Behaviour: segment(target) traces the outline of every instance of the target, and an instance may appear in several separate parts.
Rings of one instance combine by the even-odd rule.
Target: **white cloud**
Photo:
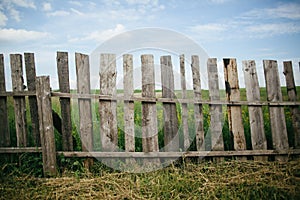
[[[86,36],[81,38],[71,38],[70,37],[69,42],[77,42],[81,41],[92,40],[96,42],[102,42],[120,33],[125,31],[125,27],[121,24],[117,24],[114,29],[109,29],[101,31],[96,31],[92,32]]]
[[[30,31],[22,29],[0,29],[0,41],[3,42],[23,42],[31,40],[37,40],[49,36],[49,34],[44,32],[32,31]]]
[[[43,3],[43,11],[51,11],[52,9],[51,3]]]
[[[0,11],[0,26],[5,26],[8,19],[4,13]]]
[[[210,3],[215,4],[222,4],[226,3],[230,1],[233,1],[231,0],[208,0]]]
[[[10,15],[15,21],[20,22],[21,21],[19,13],[19,11],[17,11],[17,10],[13,8],[9,8],[9,11]]]
[[[246,27],[246,32],[255,33],[256,36],[259,37],[264,37],[268,36],[285,34],[300,33],[300,26],[296,24],[290,23],[274,23],[272,24],[264,24],[254,25]]]
[[[70,15],[70,12],[62,10],[58,10],[58,11],[51,12],[46,15],[56,17],[61,17]]]
[[[73,5],[81,7],[82,6],[83,6],[81,2],[77,1],[68,1],[68,3]]]
[[[220,31],[223,31],[227,29],[227,27],[223,24],[211,23],[213,24],[209,24],[197,25],[191,28],[195,31],[202,32]]]
[[[76,14],[82,16],[85,14],[73,8],[70,8],[71,11]]]
[[[16,5],[17,6],[27,8],[31,8],[36,9],[36,7],[33,1],[29,0],[11,0],[11,3]]]
[[[255,9],[245,13],[242,17],[242,18],[255,19],[261,18],[262,19],[271,19],[282,18],[294,20],[299,20],[300,18],[300,4],[298,3],[287,3],[285,4],[281,4],[276,7],[272,8],[259,9]]]

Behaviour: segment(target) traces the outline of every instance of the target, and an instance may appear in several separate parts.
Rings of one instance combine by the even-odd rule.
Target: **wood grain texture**
[[[62,98],[61,96],[60,101],[61,108],[62,130],[62,145],[64,150],[67,151],[72,151],[73,149],[72,127],[71,114],[71,105],[70,98]],[[60,92],[66,93],[70,93],[69,74],[68,53],[66,52],[57,52],[57,68],[59,83]]]
[[[289,147],[288,141],[286,124],[285,120],[284,109],[283,107],[274,107],[270,106],[269,109],[270,120],[271,126],[272,135],[273,147],[276,150],[281,150],[288,149]],[[273,102],[282,101],[282,97],[281,88],[278,69],[277,61],[271,60],[264,60],[263,62],[267,94],[267,100],[271,102]],[[286,161],[289,159],[286,157],[278,156],[277,155],[276,160],[281,161]]]
[[[15,120],[16,129],[17,141],[17,146],[20,147],[26,147],[27,145],[27,134],[26,113],[26,107],[25,98],[24,96],[22,97],[14,97]],[[20,91],[24,91],[23,67],[22,62],[22,55],[18,54],[10,54],[11,74],[13,91],[16,92]]]
[[[52,113],[51,97],[50,88],[50,80],[49,76],[40,76],[42,77],[37,77],[36,82],[37,101],[38,105],[39,123],[41,139],[42,152],[43,156],[43,171],[45,177],[52,176],[57,176],[56,150],[54,132]]]
[[[211,133],[212,150],[217,151],[225,150],[224,149],[224,145],[222,131],[222,106],[220,105],[210,105],[210,126],[209,130]],[[219,101],[220,99],[219,80],[218,76],[217,59],[215,58],[209,58],[207,62],[208,81],[209,91],[210,100],[213,102],[214,101]]]
[[[203,118],[202,104],[194,104],[194,116],[195,120],[196,140],[196,147],[198,151],[204,151],[205,149],[204,135]],[[194,99],[196,101],[201,101],[201,88],[200,73],[199,58],[197,55],[193,55],[192,58],[192,62],[191,64],[193,81]]]
[[[178,120],[177,115],[176,104],[174,103],[163,103],[164,128],[164,150],[168,152],[173,151],[179,151],[179,145],[178,124]],[[171,56],[163,56],[161,57],[160,58],[161,70],[162,92],[162,98],[169,98],[176,99],[176,96],[174,90],[174,79],[173,68],[171,58]]]
[[[293,70],[292,63],[291,61],[285,61],[287,62],[283,62],[284,66],[284,73],[286,80],[286,87],[289,101],[293,102],[297,101],[297,95],[295,82]],[[300,149],[300,111],[299,106],[292,106],[290,107],[292,116],[292,121],[294,133],[294,147],[298,149]]]
[[[126,101],[125,99],[124,104],[124,123],[125,143],[125,151],[130,152],[134,152],[135,150],[135,140],[134,125],[135,127],[134,120],[134,102],[132,101]],[[131,96],[133,96],[134,89],[133,80],[134,79],[133,74],[133,56],[130,54],[126,54],[124,55],[123,56],[123,69],[124,77],[123,81],[124,87],[124,98],[129,100]]]
[[[246,148],[246,142],[244,133],[244,129],[242,119],[242,115],[241,106],[228,106],[228,116],[229,130],[233,137],[233,146],[235,150],[245,150]],[[224,69],[224,76],[226,89],[226,93],[227,101],[239,101],[240,99],[240,94],[238,77],[236,59],[223,59]]]
[[[28,99],[29,99],[30,113],[31,120],[32,132],[34,142],[34,146],[41,146],[40,141],[39,122],[38,114],[37,101],[36,96],[29,96]],[[24,53],[25,65],[26,73],[27,85],[28,91],[36,92],[36,72],[34,54],[32,53]]]
[[[188,105],[187,103],[183,103],[181,104],[182,108],[182,127],[184,139],[184,151],[188,150],[188,147],[189,149],[191,143],[189,135],[188,122]],[[180,55],[180,65],[181,83],[182,95],[182,99],[186,99],[187,97],[186,85],[185,66],[185,59],[184,55]]]
[[[89,99],[78,99],[79,113],[79,126],[80,134],[82,145],[82,150],[85,151],[93,151],[93,126],[92,113],[91,100]],[[90,81],[90,75],[89,56],[80,53],[76,53],[75,56],[76,65],[77,87],[77,92],[79,95],[84,94],[90,94],[91,90]]]
[[[6,147],[10,146],[10,138],[9,123],[8,118],[7,101],[7,97],[5,96],[1,96],[0,99],[0,142],[0,147]],[[0,54],[0,93],[6,93],[6,86],[5,77],[4,58],[3,54]]]
[[[267,148],[267,142],[264,129],[264,122],[263,117],[262,106],[248,106],[249,114],[250,125],[251,135],[252,149],[257,150],[266,150]],[[255,102],[260,101],[260,90],[258,81],[258,77],[256,69],[256,65],[254,60],[250,60],[242,62],[243,66],[245,84],[246,88],[246,92],[247,100],[251,102]],[[267,161],[268,157],[260,156],[262,157],[254,157],[254,160],[259,161]]]
[[[100,131],[101,137],[102,151],[116,151],[118,146],[117,116],[117,101],[107,101],[99,100],[100,123]],[[116,68],[116,54],[101,54],[100,57],[100,95],[115,96],[116,94],[116,79],[117,75]]]

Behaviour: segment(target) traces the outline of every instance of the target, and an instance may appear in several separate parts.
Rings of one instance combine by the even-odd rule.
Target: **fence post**
[[[40,76],[42,77],[37,77],[36,82],[36,89],[38,109],[39,121],[40,132],[41,138],[41,142],[43,158],[43,169],[45,177],[50,176],[54,176],[57,174],[56,163],[56,149],[55,144],[54,131],[52,113],[51,96],[50,85],[50,81],[49,76]]]
[[[100,124],[102,151],[117,151],[118,141],[117,118],[117,102],[115,101],[100,100],[99,103],[100,120]],[[116,68],[116,54],[101,54],[100,59],[100,95],[105,95],[112,96],[116,94],[116,79],[117,75]]]
[[[187,151],[190,146],[190,141],[188,125],[188,105],[187,103],[183,103],[181,104],[182,108],[182,124],[183,128],[184,144],[184,151]],[[182,98],[182,99],[186,99],[187,97],[186,85],[185,68],[185,58],[183,54],[181,55],[180,56],[180,66],[181,80]]]
[[[292,62],[290,61],[285,61],[287,62],[283,62],[284,66],[284,73],[286,80],[286,85],[288,97],[289,101],[297,101],[297,96],[295,83],[292,65]],[[292,106],[290,107],[292,115],[292,119],[294,134],[294,146],[296,149],[300,149],[300,113],[299,106]]]
[[[0,130],[0,147],[6,147],[10,146],[10,140],[9,123],[8,119],[7,102],[7,97],[5,96],[1,96],[0,99],[0,125],[1,123]],[[6,92],[5,75],[4,68],[4,58],[3,54],[0,54],[0,93],[1,93],[5,94]]]
[[[38,113],[37,104],[37,100],[35,96],[29,96],[28,99],[29,99],[30,111],[31,121],[32,129],[32,133],[34,141],[34,145],[36,146],[40,146],[40,142],[39,123]],[[26,72],[27,84],[28,91],[32,91],[35,92],[36,90],[36,72],[35,67],[34,54],[32,53],[24,53],[25,63]]]
[[[80,135],[82,146],[82,151],[93,151],[93,123],[92,116],[91,99],[80,99],[79,97],[78,102],[79,109],[80,131]],[[78,53],[75,53],[76,66],[77,86],[77,92],[79,95],[90,94],[91,90],[90,81],[90,75],[89,56],[87,55],[82,54]],[[88,170],[93,164],[93,158],[89,158],[85,160],[85,166]]]
[[[16,125],[17,145],[19,147],[26,147],[27,145],[27,137],[26,116],[26,109],[25,96],[21,96],[23,97],[14,97],[15,120]],[[13,92],[20,92],[24,91],[23,66],[22,68],[22,55],[18,54],[10,54],[11,72],[12,82]]]
[[[61,112],[62,124],[62,142],[63,150],[66,151],[72,151],[73,149],[72,127],[71,116],[71,111],[70,98],[66,98],[60,97]],[[60,92],[65,93],[70,93],[69,74],[68,57],[68,53],[66,52],[57,52],[57,68],[58,72],[59,84]]]
[[[244,133],[244,129],[243,125],[242,116],[241,106],[229,106],[227,107],[228,111],[228,117],[229,129],[230,133],[233,137],[234,147],[235,150],[246,150],[246,142]],[[224,75],[226,90],[226,96],[228,101],[239,101],[240,99],[240,94],[238,77],[236,59],[231,58],[233,59],[223,59],[224,69]],[[245,157],[238,158],[242,160],[247,160],[247,158]]]
[[[196,136],[196,143],[197,151],[204,151],[205,149],[204,131],[203,122],[203,117],[202,104],[194,104],[194,116],[195,120]],[[194,95],[194,100],[197,101],[201,101],[202,96],[201,93],[201,88],[200,73],[199,58],[197,55],[193,55],[192,58],[191,68],[192,68],[193,83]]]
[[[217,151],[223,151],[224,149],[224,145],[222,131],[222,105],[210,105],[210,126],[209,131],[211,132],[212,150]],[[210,101],[213,102],[220,101],[220,97],[219,82],[218,76],[217,59],[215,58],[209,58],[207,62],[208,81]],[[220,161],[223,159],[216,159],[216,161]]]
[[[175,103],[163,103],[164,126],[164,146],[166,152],[175,151],[179,151],[179,142],[178,123],[177,112]],[[169,98],[174,99],[176,98],[174,90],[174,78],[172,66],[171,56],[162,56],[160,59],[161,67],[161,71],[162,93],[162,98]]]
[[[267,142],[264,130],[264,122],[263,117],[262,106],[248,106],[250,123],[251,137],[252,146],[253,150],[266,150],[267,148]],[[247,100],[251,102],[260,101],[260,92],[257,73],[256,70],[256,65],[254,60],[250,60],[248,61],[243,61],[243,67],[244,75],[246,90]],[[254,160],[259,161],[267,161],[269,157],[265,156],[254,156]]]
[[[284,109],[282,106],[278,107],[279,106],[269,106],[269,110],[271,127],[272,134],[273,148],[276,150],[286,150],[289,148],[285,118]],[[280,102],[283,100],[282,95],[280,81],[279,77],[277,61],[271,60],[264,60],[263,62],[267,94],[267,100],[270,102]],[[275,159],[279,161],[287,161],[289,157],[281,156],[276,156]]]
[[[125,100],[124,103],[124,124],[125,144],[125,150],[128,152],[134,152],[135,150],[135,142],[134,121],[134,102]],[[125,99],[129,99],[133,94],[134,90],[133,79],[133,56],[129,54],[125,54],[124,56],[123,54],[123,68],[124,78],[123,82],[124,86],[124,97]]]

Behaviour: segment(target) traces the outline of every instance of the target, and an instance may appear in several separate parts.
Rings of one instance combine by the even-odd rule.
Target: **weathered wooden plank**
[[[82,150],[85,151],[93,151],[93,126],[92,113],[91,100],[89,99],[78,99],[79,113],[79,126],[80,134],[82,145]],[[83,94],[90,94],[91,90],[90,81],[90,74],[89,57],[90,56],[79,53],[75,53],[76,68],[77,84],[77,92],[79,95]]]
[[[233,146],[235,150],[245,150],[246,148],[246,142],[244,133],[244,129],[242,119],[242,115],[241,106],[229,106],[227,107],[228,111],[228,116],[229,130],[231,134],[233,137]],[[226,97],[228,101],[239,101],[240,99],[240,94],[238,77],[236,59],[231,58],[233,59],[223,59],[224,69],[224,75],[226,90]],[[248,158],[244,157],[246,158],[242,158],[240,159],[245,160]]]
[[[251,135],[252,148],[255,150],[266,150],[267,148],[267,142],[264,130],[264,122],[263,117],[262,106],[248,106],[249,114],[250,125]],[[247,100],[252,102],[259,101],[260,101],[260,90],[259,86],[257,73],[256,69],[256,65],[254,60],[251,60],[247,61],[243,61],[243,67],[245,83]],[[267,161],[269,157],[265,157],[261,156],[262,157],[254,157],[254,160],[261,161]]]
[[[289,102],[290,101],[294,102],[297,101],[297,95],[295,83],[293,70],[291,61],[285,61],[287,62],[283,62],[284,66],[284,73],[286,80],[286,85]],[[300,148],[300,111],[299,106],[292,106],[291,108],[290,106],[292,116],[292,120],[294,132],[294,147],[298,149]]]
[[[73,149],[72,127],[71,116],[71,107],[70,98],[60,98],[61,111],[62,127],[62,142],[63,150],[68,151],[72,151]],[[60,92],[66,93],[70,93],[69,74],[68,57],[68,53],[66,52],[57,52],[57,68],[59,83]]]
[[[174,103],[163,103],[164,128],[164,150],[168,152],[171,151],[178,151],[179,149],[179,144],[178,123],[178,119],[177,115],[176,104]],[[173,68],[171,58],[171,56],[163,56],[161,57],[160,58],[161,70],[162,92],[162,98],[171,98],[176,99],[176,96],[174,90],[174,81]]]
[[[14,98],[15,120],[17,140],[17,146],[20,147],[26,147],[27,145],[27,136],[26,115],[26,108],[25,97],[14,97]],[[22,55],[18,54],[10,54],[11,74],[13,91],[16,92],[20,91],[24,91],[23,67],[22,64]]]
[[[203,118],[202,104],[195,104],[194,107],[195,128],[196,132],[196,146],[198,151],[204,151],[205,149],[204,135]],[[201,87],[199,62],[199,58],[197,55],[193,55],[192,58],[192,62],[191,64],[193,81],[194,99],[196,101],[201,101]]]
[[[210,126],[209,131],[211,132],[212,150],[217,151],[225,150],[224,149],[224,145],[222,131],[222,106],[220,105],[210,105]],[[212,102],[221,100],[220,99],[220,95],[219,84],[218,76],[217,59],[215,58],[209,58],[207,62],[208,82],[210,99]]]
[[[272,135],[273,147],[276,150],[281,150],[288,149],[289,147],[288,141],[286,124],[285,120],[284,109],[283,107],[274,107],[270,106],[269,109],[270,120],[271,126]],[[278,69],[277,61],[271,60],[264,60],[263,62],[267,94],[267,100],[271,102],[282,101],[282,97],[281,88]],[[287,157],[276,156],[276,160],[281,161],[287,161]]]
[[[232,151],[199,151],[177,152],[147,152],[149,153],[141,152],[73,152],[60,152],[62,151],[57,152],[57,155],[62,155],[66,157],[80,157],[85,158],[89,157],[102,158],[177,158],[181,157],[185,158],[192,157],[221,157],[244,156],[254,156],[289,155],[300,155],[300,149],[295,149],[293,150],[254,150]],[[2,147],[0,151],[1,152]]]
[[[5,96],[1,97],[0,98],[0,125],[1,123],[0,130],[0,147],[6,147],[10,146],[10,140],[9,123],[8,119],[7,102],[7,97]],[[4,58],[3,54],[0,54],[0,93],[6,93],[5,72],[4,69]]]
[[[54,176],[57,174],[56,163],[56,150],[54,132],[52,113],[52,109],[50,91],[50,80],[49,76],[42,76],[36,78],[37,103],[38,105],[39,123],[41,139],[41,143],[43,156],[43,164],[44,176]]]
[[[188,149],[190,146],[190,140],[188,126],[188,105],[187,103],[183,103],[181,104],[182,108],[182,126],[184,141],[184,151],[188,150]],[[182,99],[186,99],[187,97],[186,85],[185,66],[185,58],[183,54],[181,55],[180,56],[180,66],[181,80],[182,98]]]
[[[142,140],[143,152],[158,152],[159,150],[158,141],[157,118],[156,103],[142,102]],[[142,69],[142,97],[149,97],[154,98],[155,96],[155,91],[154,60],[153,55],[142,55],[141,57]]]
[[[124,100],[124,123],[125,143],[125,151],[129,152],[133,152],[135,151],[135,147],[134,118],[134,102],[132,101],[128,101]],[[124,87],[124,99],[128,99],[133,95],[134,90],[133,79],[134,79],[133,74],[133,56],[130,54],[124,54],[123,57],[123,69],[124,77],[123,81]]]
[[[101,137],[102,151],[116,151],[118,146],[117,116],[117,105],[115,101],[111,101],[99,100],[100,123],[100,131]],[[100,95],[116,96],[116,79],[117,75],[116,68],[116,54],[101,54],[100,59]]]
[[[37,105],[37,101],[36,96],[29,96],[28,99],[29,99],[30,113],[31,118],[32,134],[34,142],[34,146],[41,146],[40,141],[39,122]],[[29,91],[35,92],[36,90],[36,72],[35,65],[34,54],[32,53],[24,53],[25,63],[26,75],[28,92]]]

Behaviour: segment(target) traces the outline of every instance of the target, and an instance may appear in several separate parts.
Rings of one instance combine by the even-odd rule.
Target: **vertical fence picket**
[[[262,106],[248,106],[250,123],[251,137],[252,146],[253,150],[266,150],[267,148],[267,142],[264,129],[264,122],[263,117]],[[256,65],[254,60],[250,60],[248,61],[243,61],[243,67],[246,90],[247,101],[252,102],[256,102],[260,101],[260,92],[257,73],[256,69]],[[261,161],[267,161],[269,157],[265,156],[256,156],[255,155],[254,160]]]
[[[242,118],[242,113],[241,106],[228,106],[228,117],[229,129],[230,133],[233,137],[233,144],[235,150],[246,150],[246,143]],[[236,59],[223,59],[224,69],[224,74],[226,90],[226,96],[228,101],[239,101],[240,99],[240,94],[238,77]],[[240,159],[244,160],[248,159],[246,157],[241,157]]]
[[[18,147],[26,147],[27,145],[27,137],[26,116],[26,108],[25,97],[16,97],[15,95],[14,99],[15,119],[16,126],[17,144]],[[13,91],[16,92],[20,92],[24,91],[23,66],[22,68],[22,55],[18,54],[11,54],[10,56],[11,70],[12,83]]]
[[[82,145],[82,150],[85,151],[93,151],[93,123],[92,116],[91,99],[80,99],[79,97],[78,101],[79,113],[80,134]],[[81,54],[76,52],[75,57],[76,65],[77,87],[77,93],[80,95],[90,94],[91,90],[90,81],[90,72],[89,59],[88,55]]]
[[[285,120],[284,109],[281,105],[280,107],[269,106],[269,111],[271,127],[272,134],[273,148],[276,150],[287,150],[289,147],[288,141],[286,124]],[[267,94],[267,100],[270,102],[280,102],[283,100],[282,95],[280,82],[278,68],[277,61],[271,60],[264,60],[263,62]],[[275,160],[282,161],[287,161],[288,158],[283,156],[276,156]]]
[[[50,80],[49,76],[42,76],[36,78],[36,82],[37,102],[38,106],[39,124],[41,138],[41,142],[43,158],[43,171],[45,177],[50,176],[54,176],[57,174],[56,163],[56,150],[54,133],[52,113],[51,95],[50,86]]]
[[[0,130],[0,147],[6,147],[10,146],[10,140],[9,123],[8,118],[7,101],[7,97],[5,96],[1,96],[0,99],[0,125],[1,123]],[[4,69],[4,58],[3,54],[0,54],[0,93],[6,93],[5,72]]]
[[[188,149],[190,146],[190,141],[188,125],[188,105],[187,103],[183,103],[181,104],[182,110],[182,126],[184,141],[184,151],[188,150]],[[180,56],[180,66],[181,80],[182,98],[185,99],[187,98],[186,82],[185,71],[185,58],[183,54],[181,55]]]
[[[34,143],[35,146],[40,146],[40,141],[39,122],[37,104],[37,100],[35,96],[29,96],[28,99],[29,99],[30,113],[31,118],[32,132]],[[32,53],[24,53],[25,63],[26,73],[27,85],[28,91],[31,91],[35,92],[36,90],[36,72],[35,65],[34,54]]]
[[[212,148],[210,149],[217,151],[223,151],[224,149],[224,145],[222,131],[222,105],[210,105],[210,129],[211,134]],[[208,81],[209,91],[210,100],[211,102],[215,102],[220,101],[220,97],[219,82],[218,76],[217,59],[215,58],[209,58],[207,62]]]
[[[125,100],[124,103],[124,122],[125,142],[125,151],[130,152],[134,152],[135,150],[135,143],[134,122],[134,102],[132,101]],[[134,90],[133,83],[133,56],[129,54],[125,54],[124,56],[123,54],[123,68],[124,78],[123,82],[124,86],[124,97],[125,99],[129,99],[133,94]]]
[[[174,151],[179,151],[179,145],[178,124],[178,120],[177,115],[176,104],[174,103],[163,103],[164,126],[164,147],[165,151],[169,152]],[[175,99],[176,97],[174,90],[174,80],[173,69],[172,65],[171,56],[162,56],[160,59],[161,66],[161,70],[162,92],[162,98],[168,98]]]
[[[157,118],[156,103],[148,102],[142,102],[142,140],[143,152],[158,152],[159,150],[158,141]],[[154,60],[153,55],[142,55],[141,57],[142,69],[142,97],[153,98],[155,98],[155,91]]]
[[[203,118],[202,104],[194,104],[194,116],[195,120],[196,138],[196,147],[198,151],[204,151],[205,149],[204,135]],[[201,93],[201,88],[200,73],[199,58],[197,55],[193,55],[192,58],[191,68],[192,68],[193,85],[194,93],[194,100],[197,101],[201,101],[202,96]]]
[[[117,151],[118,140],[117,119],[117,102],[115,101],[99,100],[100,123],[101,141],[102,147],[102,151]],[[116,54],[101,54],[100,59],[100,95],[105,95],[112,96],[116,95],[116,79],[117,75],[116,68]]]
[[[283,62],[284,66],[284,73],[286,80],[286,87],[288,96],[288,100],[293,102],[297,101],[297,96],[295,83],[292,65],[292,62],[290,61],[285,61],[287,62]],[[299,106],[291,106],[290,109],[291,109],[292,117],[292,121],[294,133],[294,147],[298,149],[300,149],[300,113]]]
[[[72,127],[71,116],[71,105],[70,98],[68,98],[60,97],[61,112],[62,124],[62,142],[63,150],[66,151],[72,151],[73,149]],[[66,52],[57,52],[57,68],[58,72],[59,84],[60,92],[65,93],[70,93],[69,74],[68,57],[68,53]]]

